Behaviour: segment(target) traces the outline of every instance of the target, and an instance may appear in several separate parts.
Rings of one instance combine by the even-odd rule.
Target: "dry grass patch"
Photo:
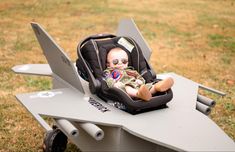
[[[222,98],[207,92],[202,93],[217,100],[217,105],[213,110],[210,116],[231,138],[235,139],[235,67],[235,53],[234,49],[235,39],[235,12],[233,0],[199,0],[195,1],[179,0],[150,0],[146,1],[142,0],[134,5],[130,5],[133,1],[109,1],[105,0],[97,1],[91,1],[71,0],[67,1],[59,0],[45,0],[39,1],[33,0],[1,0],[0,6],[0,76],[0,151],[42,151],[41,147],[44,131],[26,110],[13,96],[18,93],[49,89],[52,86],[49,78],[25,76],[15,74],[11,71],[11,67],[18,64],[35,63],[47,63],[31,28],[29,23],[33,21],[38,22],[50,33],[55,40],[69,55],[74,62],[77,58],[76,49],[78,42],[88,35],[99,33],[114,33],[117,27],[118,21],[122,18],[133,18],[137,24],[153,51],[151,56],[150,63],[157,73],[166,72],[174,72],[206,85],[226,92],[227,96]],[[70,144],[68,150],[75,151],[74,146]]]

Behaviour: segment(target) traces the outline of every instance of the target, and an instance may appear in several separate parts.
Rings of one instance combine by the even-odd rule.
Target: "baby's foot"
[[[152,96],[149,90],[146,86],[147,85],[142,85],[139,89],[137,93],[137,97],[145,101],[149,101],[150,100]]]
[[[174,83],[174,80],[170,77],[168,78],[167,78],[158,82],[154,85],[155,90],[158,92],[163,92],[171,88]]]

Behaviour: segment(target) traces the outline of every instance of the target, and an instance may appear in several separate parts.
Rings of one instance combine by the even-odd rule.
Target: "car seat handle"
[[[83,40],[81,42],[79,46],[79,47],[83,47],[81,46],[86,43],[88,41],[92,39],[99,39],[112,38],[117,37],[115,35],[111,34],[94,34],[96,35],[92,35],[88,37],[87,37]]]
[[[92,83],[90,82],[89,84],[89,88],[92,94],[97,94],[100,90],[101,86],[101,82],[97,79],[95,79],[90,81],[93,81]]]
[[[94,34],[96,35],[91,35],[90,38],[93,39],[97,39],[110,38],[117,37],[115,35],[111,34]]]

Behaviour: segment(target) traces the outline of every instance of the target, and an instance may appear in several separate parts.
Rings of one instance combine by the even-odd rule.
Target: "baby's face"
[[[126,52],[120,48],[115,48],[111,50],[110,50],[107,56],[107,67],[109,67],[119,69],[124,69],[128,67],[128,57]]]

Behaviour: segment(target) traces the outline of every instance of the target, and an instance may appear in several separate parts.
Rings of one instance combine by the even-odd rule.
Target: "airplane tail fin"
[[[63,80],[68,83],[75,88],[84,93],[84,91],[79,77],[73,62],[70,59],[60,46],[56,44],[56,43],[53,39],[39,24],[35,23],[31,23],[31,25],[33,29],[39,43],[48,62],[52,72]]]

